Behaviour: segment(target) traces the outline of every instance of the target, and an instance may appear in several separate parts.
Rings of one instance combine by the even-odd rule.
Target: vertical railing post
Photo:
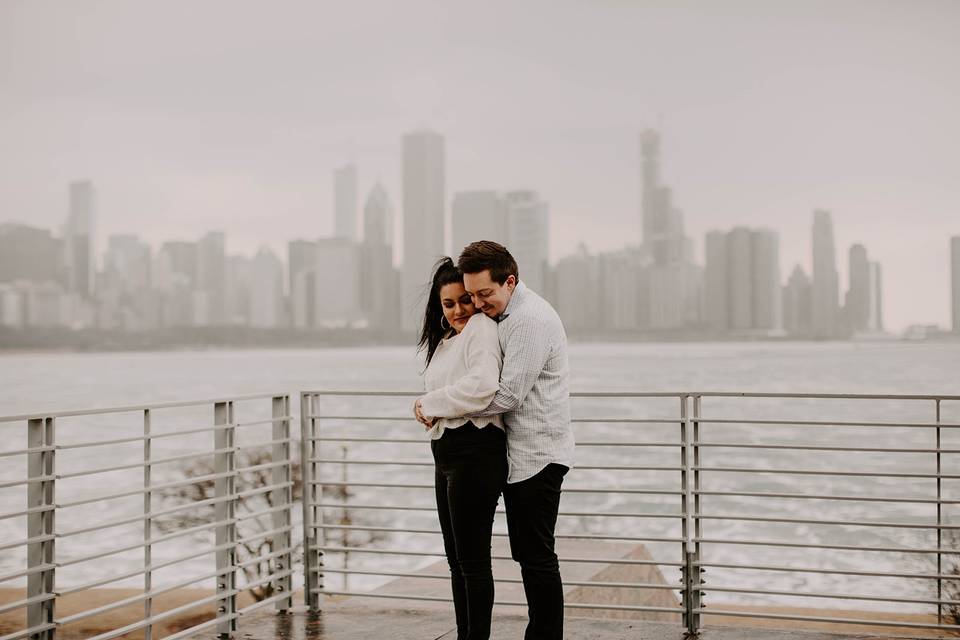
[[[29,543],[27,547],[28,570],[37,570],[28,574],[28,599],[53,595],[55,584],[55,479],[55,420],[51,417],[28,420],[28,448],[45,448],[45,450],[28,454],[28,470],[27,509],[42,509],[27,515],[27,538],[42,538],[38,541]],[[54,623],[56,598],[51,597],[27,605],[27,628]],[[55,635],[55,627],[30,635],[31,640],[52,640]]]
[[[318,611],[322,603],[319,591],[323,588],[322,553],[319,548],[321,514],[318,507],[321,488],[319,481],[318,464],[314,462],[317,458],[316,425],[314,396],[301,391],[300,404],[301,434],[301,461],[303,520],[303,555],[305,604],[310,611]]]
[[[151,543],[152,531],[152,521],[150,515],[152,508],[152,493],[150,489],[152,480],[151,465],[152,446],[151,429],[151,414],[149,409],[143,409],[143,458],[144,462],[143,475],[144,488],[143,505],[144,516],[143,525],[144,547],[144,591],[145,595],[144,602],[144,619],[149,620],[152,615],[152,607],[153,601],[150,595],[152,588],[152,547]],[[153,624],[149,623],[144,629],[144,640],[152,640]]]
[[[229,474],[215,479],[215,519],[218,524],[215,530],[217,581],[217,592],[220,596],[217,601],[217,617],[220,621],[217,626],[218,635],[222,638],[231,637],[236,630],[237,625],[236,588],[236,550],[234,546],[227,546],[236,541],[235,503],[236,485],[235,435],[233,426],[233,402],[217,402],[214,407],[214,437],[215,441],[214,470],[216,474]]]
[[[289,573],[292,561],[290,549],[292,545],[291,518],[291,506],[293,502],[293,486],[287,486],[273,490],[272,502],[275,509],[272,514],[272,530],[284,530],[272,536],[271,549],[274,553],[285,550],[282,554],[275,556],[273,560],[273,573],[287,572],[287,576],[273,580],[273,591],[278,594],[286,593],[289,597],[277,600],[276,609],[280,611],[292,609],[292,578]],[[273,445],[272,458],[274,462],[285,461],[284,465],[274,467],[272,471],[272,485],[288,485],[292,478],[292,461],[290,439],[290,396],[278,396],[272,398],[272,435]]]
[[[703,575],[704,569],[699,565],[703,558],[700,547],[700,541],[703,536],[703,523],[700,518],[700,415],[702,396],[696,393],[693,397],[693,439],[690,446],[693,450],[693,486],[691,493],[693,504],[690,514],[693,524],[693,551],[690,563],[690,589],[691,633],[697,633],[702,625],[700,611],[703,607]]]
[[[941,577],[943,573],[942,554],[942,480],[941,475],[942,471],[941,448],[941,400],[936,398],[935,403],[936,433],[936,480],[937,502],[936,506],[937,512],[937,574],[938,624],[943,625],[943,582]]]
[[[688,451],[689,445],[687,411],[687,396],[680,395],[680,435],[681,445],[680,449],[681,483],[681,536],[682,540],[681,547],[681,587],[682,625],[689,630],[690,618],[688,609],[691,598],[689,587],[690,568],[689,563],[690,555],[689,524],[689,478],[690,472]]]

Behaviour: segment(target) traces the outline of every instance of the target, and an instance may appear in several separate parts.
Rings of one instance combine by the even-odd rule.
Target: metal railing
[[[26,538],[4,541],[0,549],[11,556],[26,551],[21,568],[0,576],[0,584],[26,581],[25,597],[0,607],[0,615],[25,609],[26,628],[0,636],[0,640],[53,639],[57,630],[80,622],[89,626],[102,614],[142,604],[141,619],[91,636],[93,640],[116,638],[137,631],[149,640],[159,624],[180,618],[201,606],[216,607],[213,617],[165,637],[178,639],[212,627],[222,636],[234,633],[240,616],[271,603],[280,611],[292,607],[294,546],[292,514],[294,479],[290,402],[288,393],[208,400],[0,417],[0,433],[8,443],[24,436],[14,428],[26,426],[26,449],[0,450],[3,470],[26,472],[21,478],[0,477],[0,490],[25,490],[27,508],[0,514],[1,520],[26,519]],[[143,578],[133,595],[63,616],[57,613],[57,603],[80,592],[108,585],[121,585]],[[158,597],[213,582],[213,593],[163,611],[154,610]],[[142,496],[142,509],[133,515],[109,504]],[[62,550],[71,540],[98,535],[81,546],[82,555],[68,555]],[[85,566],[80,584],[63,584],[60,573]],[[242,608],[238,598],[245,590],[258,589],[265,596]],[[80,526],[63,528],[59,521],[80,506]],[[56,495],[81,484],[84,491],[79,499],[59,501]],[[112,544],[132,528],[143,530],[140,541]],[[238,420],[236,405],[241,403],[258,419]],[[162,584],[154,581],[158,574],[174,573],[176,580]],[[138,450],[132,462],[121,459],[132,444]],[[260,465],[241,464],[259,450]],[[208,410],[206,424],[189,414]],[[142,553],[142,561],[131,562],[124,553]],[[163,422],[190,428],[158,429]],[[242,440],[261,438],[251,444],[240,443],[239,432],[246,432]],[[90,463],[74,471],[66,463]],[[185,579],[184,571],[199,569],[199,573]],[[257,428],[270,426],[269,434],[257,434]],[[89,440],[88,430],[106,437]],[[256,550],[240,558],[240,548]],[[262,567],[259,573],[248,574],[250,567]],[[119,571],[109,569],[115,565],[128,565]],[[173,475],[171,480],[158,482],[159,477]],[[131,474],[143,479],[135,485]],[[162,447],[169,455],[156,455]]]
[[[568,601],[566,608],[677,614],[688,632],[701,630],[705,615],[957,632],[958,599],[945,596],[945,584],[960,585],[957,562],[945,569],[945,558],[960,558],[960,525],[948,523],[943,508],[960,503],[960,491],[947,495],[944,483],[958,478],[960,446],[944,446],[945,433],[960,434],[960,423],[941,420],[942,404],[960,402],[960,396],[680,392],[676,393],[572,393],[578,463],[564,485],[564,505],[582,496],[613,496],[638,506],[629,511],[561,507],[557,537],[560,547],[566,538],[657,546],[656,558],[641,561],[615,554],[610,557],[560,557],[561,564],[652,565],[666,573],[663,581],[564,580],[567,586],[607,589],[656,589],[676,592],[678,606]],[[383,589],[363,590],[325,586],[325,577],[342,576],[447,580],[444,572],[383,568],[386,558],[440,559],[443,554],[431,495],[433,479],[415,473],[432,467],[423,434],[411,429],[410,407],[418,392],[312,391],[301,393],[301,435],[304,482],[305,594],[309,608],[320,608],[322,594],[450,602],[449,597]],[[789,603],[793,598],[827,604],[881,604],[905,615],[896,619],[851,615],[811,615]],[[393,523],[368,525],[329,522],[329,513],[390,512]],[[706,605],[706,593],[712,597],[778,597],[778,612],[758,606]],[[348,532],[380,532],[385,538],[359,548],[329,541]],[[354,553],[377,555],[378,564],[349,569],[344,558]],[[822,579],[842,577],[851,588],[840,592],[816,586]],[[349,502],[349,487],[381,498],[370,503]],[[395,524],[419,512],[435,524]],[[633,406],[614,414],[609,409],[632,402],[655,403],[656,409]],[[577,405],[605,409],[602,415],[578,415]],[[806,589],[783,585],[785,576],[802,579]],[[733,525],[743,523],[759,535],[742,536]],[[670,585],[669,571],[680,569],[679,586]],[[376,400],[393,398],[393,410],[376,406]],[[907,613],[930,614],[930,622],[908,618]],[[593,437],[588,430],[601,426],[605,437]],[[323,491],[340,491],[339,499],[326,499]],[[863,517],[867,507],[886,516]],[[341,446],[342,457],[329,454],[332,446]],[[495,576],[498,585],[520,582]],[[346,479],[346,469],[357,469],[353,481]],[[678,523],[672,531],[662,524],[667,519]],[[352,445],[359,451],[351,456],[343,446]],[[414,543],[417,536],[425,536],[433,542]],[[570,518],[586,533],[571,530]],[[493,536],[507,536],[500,525]],[[507,599],[496,604],[524,605]],[[416,507],[417,490],[425,496]],[[360,400],[362,411],[350,411]]]
[[[26,583],[22,598],[0,605],[0,616],[22,610],[26,624],[0,639],[53,638],[59,629],[131,606],[143,606],[134,622],[98,633],[98,640],[139,632],[151,639],[160,626],[205,605],[216,612],[167,638],[182,638],[208,628],[229,636],[244,614],[272,603],[279,611],[291,608],[299,526],[291,510],[301,487],[304,591],[308,608],[319,609],[325,595],[450,602],[444,567],[424,567],[443,560],[427,440],[410,415],[415,392],[326,391],[300,393],[300,441],[290,434],[290,422],[298,417],[285,394],[1,417],[0,435],[7,444],[25,436],[26,444],[0,448],[0,524],[24,521],[23,534],[0,539],[5,568],[16,555],[22,564],[0,575],[0,586]],[[678,621],[690,633],[724,617],[834,623],[956,633],[960,601],[960,527],[948,512],[960,503],[960,396],[686,392],[658,393],[595,392],[571,395],[578,464],[565,482],[557,533],[566,586],[575,590],[566,608],[579,613],[655,616]],[[56,606],[84,590],[138,581],[134,594],[64,615]],[[206,584],[216,586],[185,603],[160,611],[158,597]],[[791,602],[817,602],[830,608],[813,616]],[[8,508],[3,492],[19,492],[26,509]],[[140,504],[133,513],[103,506],[124,499]],[[494,570],[498,585],[515,590],[520,581]],[[508,537],[501,513],[495,518],[495,540]],[[411,580],[432,582],[437,588],[404,590]],[[258,589],[258,599],[245,607],[240,595]],[[522,597],[498,601],[498,605],[523,606]],[[873,616],[871,605],[902,616]],[[172,580],[159,580],[170,569],[177,572]]]

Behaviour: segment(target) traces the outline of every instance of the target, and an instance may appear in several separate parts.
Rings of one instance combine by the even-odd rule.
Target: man
[[[517,263],[505,247],[489,240],[468,244],[459,257],[458,266],[464,275],[464,286],[477,308],[497,322],[503,360],[499,391],[486,409],[469,417],[503,414],[507,437],[508,477],[504,495],[512,557],[520,566],[528,607],[529,620],[525,640],[563,640],[563,591],[555,545],[555,531],[563,477],[573,464],[574,442],[570,421],[569,398],[569,370],[566,335],[560,318],[550,304],[520,281]]]

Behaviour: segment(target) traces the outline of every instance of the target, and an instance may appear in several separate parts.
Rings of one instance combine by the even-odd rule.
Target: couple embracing
[[[562,323],[552,306],[520,280],[516,261],[505,247],[489,240],[468,244],[456,262],[445,257],[435,265],[419,346],[426,351],[425,394],[416,400],[414,414],[430,435],[434,460],[437,505],[445,552],[450,568],[458,640],[489,639],[494,590],[491,568],[491,538],[494,515],[501,493],[504,499],[512,558],[520,565],[529,618],[524,640],[561,640],[563,633],[563,594],[554,536],[563,478],[573,464],[574,442],[570,423],[567,342]]]

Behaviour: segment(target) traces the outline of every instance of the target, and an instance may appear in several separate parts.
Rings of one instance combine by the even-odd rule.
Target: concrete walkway
[[[236,640],[457,640],[450,615],[421,609],[333,606],[313,616],[299,609],[287,614],[278,614],[269,609],[242,618]],[[683,640],[684,632],[678,625],[640,620],[619,620],[567,617],[565,621],[565,640]],[[715,627],[704,630],[700,637],[704,640],[868,640],[881,636],[860,636],[757,628]],[[526,621],[525,616],[501,615],[495,618],[491,637],[495,640],[522,640]],[[207,632],[191,636],[191,640],[216,640],[216,632]]]

